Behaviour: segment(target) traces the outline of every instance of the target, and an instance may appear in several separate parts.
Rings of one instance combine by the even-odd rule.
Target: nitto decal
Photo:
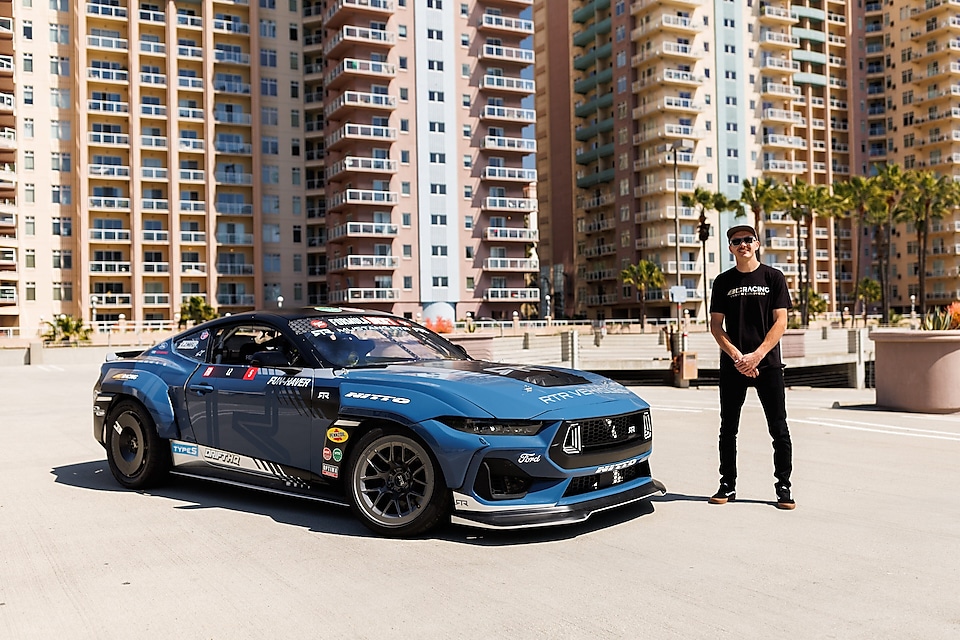
[[[240,466],[241,462],[240,456],[236,454],[208,448],[204,450],[204,458],[216,462],[238,466]]]
[[[596,468],[595,474],[603,473],[613,471],[619,471],[634,465],[638,462],[638,458],[610,465],[603,465]]]
[[[529,463],[537,463],[541,461],[541,454],[523,453],[519,455],[517,462],[520,464]]]
[[[333,460],[338,463],[342,461],[343,454],[341,449],[337,448],[335,448],[332,453]]]
[[[179,443],[177,442],[172,442],[171,447],[172,453],[187,456],[198,457],[198,449],[197,445]]]
[[[326,447],[322,450],[322,454],[323,460],[328,461],[332,459],[332,452],[330,448]]]
[[[243,379],[248,381],[254,379],[257,375],[258,371],[258,367],[252,367],[247,370],[248,371],[244,374]]]
[[[328,429],[326,433],[326,437],[332,442],[339,444],[341,444],[347,441],[349,436],[346,431],[337,427],[333,427]]]
[[[327,464],[323,464],[322,469],[322,475],[330,477],[335,479],[338,478],[339,472],[339,468],[337,465]]]
[[[346,398],[363,399],[386,402],[391,402],[399,404],[408,404],[411,402],[409,398],[380,394],[375,394],[360,392],[349,392],[343,396]]]
[[[112,376],[112,379],[117,380],[138,380],[138,374],[128,373],[117,373]]]
[[[267,382],[267,386],[280,386],[304,388],[310,386],[313,378],[302,377],[271,376]]]

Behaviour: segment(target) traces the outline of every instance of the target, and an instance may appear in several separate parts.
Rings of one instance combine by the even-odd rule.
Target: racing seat
[[[239,354],[240,364],[249,364],[252,355],[262,350],[261,345],[259,345],[255,342],[247,342],[240,347]]]

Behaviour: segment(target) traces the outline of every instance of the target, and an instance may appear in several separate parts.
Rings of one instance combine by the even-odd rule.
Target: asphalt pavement
[[[873,390],[790,389],[786,400],[794,444],[794,512],[775,509],[771,450],[760,405],[751,391],[741,427],[739,502],[721,506],[706,504],[716,487],[717,389],[634,388],[654,406],[653,472],[670,493],[651,502],[602,514],[579,526],[518,532],[490,532],[447,525],[423,539],[399,541],[373,537],[344,509],[182,479],[150,492],[123,491],[111,477],[102,448],[93,440],[91,409],[97,365],[0,367],[0,638],[371,638],[737,638],[946,639],[960,635],[960,417],[881,412],[873,408]]]

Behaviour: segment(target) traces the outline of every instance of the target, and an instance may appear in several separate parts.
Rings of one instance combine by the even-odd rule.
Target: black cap
[[[738,225],[727,229],[726,234],[728,241],[737,233],[742,232],[750,232],[754,238],[758,238],[758,234],[752,225]]]

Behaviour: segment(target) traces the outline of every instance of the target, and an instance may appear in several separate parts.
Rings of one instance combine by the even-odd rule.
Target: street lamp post
[[[705,209],[701,214],[698,229],[699,239],[702,244],[703,266],[704,311],[705,315],[705,322],[709,327],[708,283],[707,280],[707,259],[706,244],[710,234],[710,224],[706,219]]]
[[[90,298],[91,312],[91,324],[96,332],[97,312],[97,306],[99,301],[98,296],[92,294]]]

